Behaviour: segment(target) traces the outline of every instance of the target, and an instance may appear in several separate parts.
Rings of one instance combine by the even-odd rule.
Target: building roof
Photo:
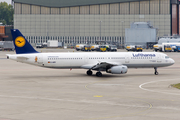
[[[143,1],[147,1],[145,0],[12,0],[16,3],[20,3],[27,4],[36,5],[50,7],[65,7],[78,6],[91,5],[104,4],[113,3],[128,2]]]

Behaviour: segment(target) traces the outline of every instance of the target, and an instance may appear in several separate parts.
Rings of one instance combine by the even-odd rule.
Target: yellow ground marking
[[[92,97],[104,97],[101,95],[95,95]]]
[[[150,114],[148,113],[146,113],[144,112],[150,110],[153,106],[152,104],[141,99],[146,99],[144,100],[148,99],[149,101],[149,99],[161,101],[175,101],[177,100],[166,99],[162,99],[148,98],[138,97],[124,96],[116,96],[106,95],[106,97],[119,97],[123,98],[136,99],[138,101],[140,101],[144,103],[148,104],[149,107],[143,110],[138,111],[127,114],[122,115],[108,116],[103,117],[103,116],[95,118],[80,119],[83,120],[96,120],[105,119],[109,119],[121,117],[128,117],[140,115],[146,114]],[[87,90],[95,92],[101,92],[99,91],[93,90],[87,87],[90,85],[92,85],[96,83],[102,82],[104,81],[97,81],[99,82],[95,82],[87,84],[85,87]]]
[[[138,97],[124,96],[119,96],[105,95],[108,97],[121,97],[125,98],[129,97],[127,98],[138,99],[145,99],[149,100],[149,99],[153,100],[164,101],[175,101],[177,100],[169,99],[164,99],[150,98]],[[86,89],[93,92],[101,92],[103,91],[99,91],[88,88],[89,85],[92,85],[98,83],[103,82],[105,81],[99,81],[91,83],[90,83],[86,85],[85,84],[85,89]]]
[[[135,100],[140,101],[144,103],[148,104],[149,107],[146,109],[135,112],[129,113],[130,114],[118,115],[112,116],[100,117],[94,118],[80,119],[83,120],[93,120],[108,119],[120,117],[129,117],[138,115],[142,114],[146,111],[151,109],[153,106],[151,103],[141,100],[137,100],[142,98],[134,98],[130,97],[128,98],[137,99]],[[96,82],[90,83],[86,85],[85,86],[86,89],[93,92],[98,92],[98,91],[90,89],[89,87],[88,89],[88,86],[93,84],[102,82],[104,81],[98,81]],[[96,95],[93,97],[103,97],[103,95]],[[113,96],[116,97],[124,97],[122,96]]]

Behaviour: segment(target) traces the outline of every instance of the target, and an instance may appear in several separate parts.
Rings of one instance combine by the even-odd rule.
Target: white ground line
[[[139,88],[146,91],[160,93],[174,95],[180,95],[180,93],[172,93],[160,91],[148,89],[141,87],[148,84],[160,82],[165,81],[171,81],[180,80],[178,79],[167,79],[169,80],[165,80],[153,81],[144,83],[140,85],[139,84]]]
[[[148,105],[135,105],[125,104],[121,104],[114,102],[104,101],[88,100],[87,99],[77,100],[64,99],[52,98],[35,97],[21,96],[14,96],[0,95],[0,97],[6,98],[10,98],[25,99],[40,100],[54,101],[69,102],[79,103],[90,104],[94,104],[105,105],[116,106],[131,107],[146,108],[148,108],[148,106],[152,107],[151,106],[149,103],[143,102],[147,104]]]

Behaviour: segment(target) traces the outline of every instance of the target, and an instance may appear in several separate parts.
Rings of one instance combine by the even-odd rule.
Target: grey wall
[[[14,17],[14,27],[15,29],[19,29],[25,36],[125,36],[125,28],[130,28],[130,24],[133,22],[145,22],[150,21],[153,25],[153,27],[158,28],[158,32],[157,37],[170,34],[170,15],[43,15],[37,14],[39,15],[23,14],[15,14]]]
[[[136,28],[138,29],[134,28],[129,28],[131,29],[126,29],[125,45],[141,45],[146,46],[146,43],[149,42],[156,42],[156,29],[152,28]]]

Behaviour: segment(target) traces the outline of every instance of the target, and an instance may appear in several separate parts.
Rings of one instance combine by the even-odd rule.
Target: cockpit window
[[[170,57],[166,56],[164,57],[167,59]]]

